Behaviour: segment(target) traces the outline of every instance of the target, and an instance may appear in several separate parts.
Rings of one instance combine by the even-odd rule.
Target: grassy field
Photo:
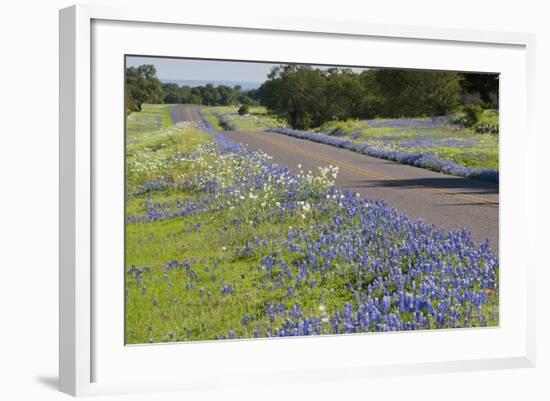
[[[295,174],[272,163],[268,155],[248,151],[211,129],[187,123],[168,125],[152,131],[149,121],[163,120],[169,113],[169,107],[147,107],[149,116],[139,126],[140,116],[129,115],[134,122],[127,131],[126,320],[126,343],[138,343],[306,335],[483,326],[498,324],[498,261],[487,245],[476,246],[466,232],[444,232],[411,220],[380,202],[359,199],[354,193],[338,191],[333,185],[339,169],[328,166],[313,174]]]
[[[204,107],[200,108],[202,109],[204,117],[216,131],[223,131],[224,129],[222,122],[219,116],[222,114],[217,114],[216,109],[220,108],[222,107]],[[228,108],[232,111],[234,109],[232,108]]]
[[[171,113],[174,105],[162,104],[143,104],[141,112],[134,112],[129,115],[126,120],[126,129],[128,134],[128,138],[132,140],[138,140],[141,135],[150,133],[164,127],[171,126],[174,122]]]
[[[215,107],[205,108],[205,112],[209,115],[217,117],[219,126],[230,130],[243,131],[261,131],[270,128],[287,126],[284,122],[269,114],[267,112],[266,108],[261,106],[255,107],[250,107],[249,113],[242,116],[238,114],[238,107],[218,106],[220,107]]]

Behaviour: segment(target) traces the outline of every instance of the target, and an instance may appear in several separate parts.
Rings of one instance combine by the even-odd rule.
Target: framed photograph
[[[384,375],[530,367],[535,363],[533,254],[530,250],[535,225],[533,158],[526,150],[536,142],[533,130],[534,42],[533,35],[284,19],[228,21],[150,9],[117,9],[101,6],[74,6],[60,11],[60,389],[73,395],[200,389],[261,383],[352,378],[357,380]]]

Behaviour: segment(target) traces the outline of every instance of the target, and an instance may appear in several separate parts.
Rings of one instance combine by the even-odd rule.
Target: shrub
[[[488,109],[490,110],[485,110],[481,113],[477,122],[474,127],[476,132],[480,133],[497,134],[499,133],[499,119],[498,112],[494,110]]]
[[[465,106],[464,106],[463,110],[465,115],[465,121],[468,127],[469,126],[473,126],[479,122],[482,114],[483,112],[483,108],[478,104],[470,104]]]
[[[249,113],[249,106],[247,104],[243,104],[238,110],[238,114],[241,115],[241,116]]]

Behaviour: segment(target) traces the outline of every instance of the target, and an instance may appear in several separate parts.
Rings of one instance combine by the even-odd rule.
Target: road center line
[[[304,150],[296,146],[291,145],[257,133],[253,133],[256,137],[260,137],[263,140],[290,151],[300,154],[341,167],[361,175],[374,178],[381,180],[396,180],[396,178],[370,171],[366,169],[360,168],[344,162],[326,157],[314,152]],[[473,195],[458,194],[454,192],[428,186],[421,187],[413,188],[420,190],[454,197],[474,203],[479,203],[495,207],[499,207],[499,202],[486,198]]]

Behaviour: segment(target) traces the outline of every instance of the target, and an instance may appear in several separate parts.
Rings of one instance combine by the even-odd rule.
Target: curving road
[[[452,176],[364,155],[344,149],[271,132],[249,132],[225,131],[224,133],[229,139],[243,144],[253,151],[260,150],[272,156],[275,163],[285,166],[296,172],[312,170],[316,171],[317,167],[331,165],[340,167],[336,184],[339,188],[357,192],[364,198],[383,199],[395,208],[412,217],[448,230],[465,228],[471,232],[474,239],[478,244],[488,239],[493,250],[498,254],[499,246],[499,195],[498,184]],[[195,108],[184,106],[175,106],[174,115],[176,121],[199,121],[201,117]]]

